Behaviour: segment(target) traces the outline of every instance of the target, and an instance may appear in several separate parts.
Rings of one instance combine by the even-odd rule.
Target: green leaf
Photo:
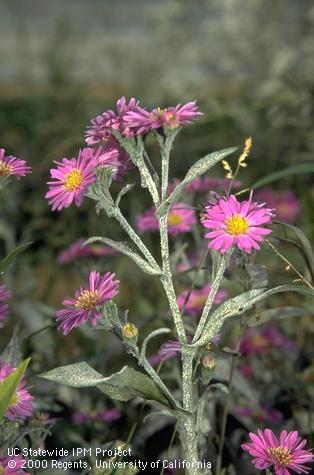
[[[228,387],[225,384],[221,383],[213,383],[215,384],[211,384],[210,387],[211,389],[215,389],[219,390],[225,394],[228,395],[229,391]]]
[[[314,275],[314,257],[312,248],[310,242],[301,229],[291,224],[279,221],[275,221],[276,224],[279,224],[289,229],[295,233],[302,245],[302,250],[303,248],[305,258],[311,272],[312,276]]]
[[[303,316],[309,312],[300,307],[281,307],[274,309],[268,309],[262,312],[258,315],[252,315],[247,321],[246,319],[246,324],[251,327],[255,327],[263,324],[269,321],[283,319],[291,317],[299,317]]]
[[[149,263],[134,251],[127,243],[115,241],[110,239],[99,236],[94,236],[85,241],[85,245],[91,244],[95,242],[101,242],[106,245],[127,256],[133,260],[145,273],[152,275],[159,275],[161,272],[160,268],[156,268],[152,267]]]
[[[0,383],[0,420],[3,418],[6,412],[10,405],[11,400],[15,393],[17,387],[21,380],[30,361],[30,357],[24,361],[7,377]]]
[[[169,402],[159,389],[151,378],[125,365],[118,373],[115,373],[108,377],[104,377],[92,368],[86,362],[82,362],[53,369],[49,372],[39,375],[48,380],[60,383],[75,388],[96,387],[109,397],[121,401],[127,401],[138,396],[148,400],[154,400],[166,406],[170,407]]]
[[[176,187],[167,199],[157,208],[156,215],[160,217],[179,199],[185,187],[190,183],[196,178],[204,174],[216,164],[229,155],[236,151],[238,149],[236,147],[232,147],[227,149],[222,150],[211,153],[200,159],[195,163],[191,166],[182,182],[176,186]]]
[[[226,301],[217,308],[210,317],[209,321],[207,324],[201,337],[193,346],[203,346],[219,331],[226,319],[234,316],[243,314],[246,311],[250,309],[257,303],[274,294],[291,291],[297,292],[303,295],[314,297],[314,292],[308,287],[300,285],[286,284],[288,285],[282,285],[269,290],[261,289],[254,289]]]
[[[252,289],[256,289],[263,288],[267,287],[268,283],[268,278],[267,267],[263,265],[251,264],[245,264],[245,267],[250,279]]]
[[[18,246],[13,250],[1,261],[0,266],[0,274],[4,272],[8,267],[15,259],[17,255],[23,252],[30,246],[33,244],[33,241],[29,241],[31,242],[26,242]]]
[[[252,189],[256,189],[283,178],[289,176],[299,174],[303,174],[314,173],[314,163],[305,163],[286,168],[270,174],[264,177],[253,184]]]

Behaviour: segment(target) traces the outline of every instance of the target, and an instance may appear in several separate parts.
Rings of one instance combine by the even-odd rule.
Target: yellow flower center
[[[235,235],[246,234],[248,230],[249,226],[249,224],[247,220],[243,217],[239,215],[235,215],[226,219],[225,223],[227,232],[230,234]]]
[[[279,447],[275,448],[269,448],[268,450],[275,458],[278,463],[281,467],[284,467],[289,465],[292,459],[291,453],[289,449],[282,447]]]
[[[0,161],[0,177],[6,177],[10,175],[11,175],[12,171],[12,166],[8,164],[3,161]]]
[[[75,168],[70,172],[66,175],[65,183],[64,184],[64,188],[68,191],[73,191],[80,187],[82,183],[83,179],[83,178],[82,174],[80,170]]]
[[[270,343],[264,336],[260,335],[257,334],[252,337],[251,343],[254,348],[261,349],[267,349],[270,347]]]
[[[194,296],[191,300],[191,305],[194,307],[203,307],[205,305],[207,298],[207,296],[205,295],[201,295],[197,296]]]
[[[99,294],[98,291],[83,290],[80,295],[75,304],[75,306],[81,309],[90,310],[94,309],[98,303],[99,298]]]
[[[164,125],[169,128],[172,129],[176,128],[180,125],[178,116],[173,112],[169,111],[166,111],[164,114]]]
[[[182,222],[182,216],[181,216],[177,214],[169,214],[168,219],[168,224],[172,226],[177,226],[181,224]]]
[[[163,115],[164,111],[164,110],[159,107],[153,111],[150,115],[150,118],[153,120],[157,120]]]
[[[257,419],[264,420],[267,416],[266,412],[261,409],[261,410],[252,411],[252,417],[255,417]]]
[[[4,475],[4,468],[2,464],[0,462],[0,475]]]

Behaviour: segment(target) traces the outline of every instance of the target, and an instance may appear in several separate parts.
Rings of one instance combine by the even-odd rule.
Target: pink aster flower
[[[24,419],[32,414],[32,405],[31,401],[35,398],[28,392],[29,391],[25,388],[26,384],[24,378],[19,384],[14,395],[12,396],[9,407],[5,415],[6,418],[12,421]],[[10,375],[15,369],[7,363],[1,360],[0,365],[0,382]]]
[[[239,416],[252,418],[258,422],[262,423],[266,423],[277,424],[283,421],[283,414],[279,411],[264,405],[262,406],[256,409],[245,407],[239,406],[235,408],[235,411]]]
[[[265,429],[264,431],[258,430],[258,435],[251,433],[249,435],[252,442],[241,445],[242,449],[248,452],[253,458],[252,462],[257,469],[262,470],[273,467],[276,475],[289,475],[292,473],[309,473],[309,469],[305,466],[314,460],[313,454],[309,450],[303,449],[306,444],[306,440],[299,437],[298,432],[294,431],[290,432],[282,431],[278,440],[274,433],[269,429]]]
[[[211,289],[211,285],[207,285],[202,288],[193,290],[190,295],[187,301],[186,305],[184,305],[189,292],[189,289],[184,290],[177,298],[177,302],[181,312],[185,306],[185,313],[189,315],[197,316],[197,317],[201,315],[203,309],[207,299],[209,293]],[[219,304],[225,299],[227,295],[226,291],[219,289],[216,295],[214,300],[214,304]]]
[[[83,246],[86,239],[80,238],[65,249],[58,255],[57,260],[58,264],[63,265],[68,264],[80,258],[85,257],[95,257],[110,256],[116,254],[116,251],[108,246],[100,245],[89,245]]]
[[[5,149],[0,148],[0,178],[2,177],[6,178],[12,175],[16,176],[18,178],[32,172],[31,171],[31,167],[27,166],[25,160],[18,159],[12,156],[5,156]]]
[[[57,260],[58,264],[63,265],[70,263],[82,257],[88,256],[90,255],[90,251],[89,246],[84,246],[84,242],[85,242],[84,238],[80,238],[80,239],[71,244],[70,246],[65,249],[58,255]]]
[[[83,425],[90,421],[90,414],[85,412],[79,411],[76,412],[75,411],[72,417],[72,421],[74,425]]]
[[[207,246],[223,253],[227,252],[234,245],[245,252],[250,254],[253,249],[260,249],[259,242],[263,241],[264,237],[272,232],[271,230],[261,226],[269,223],[273,215],[271,210],[265,207],[263,203],[252,202],[252,193],[249,199],[240,203],[234,195],[228,197],[220,198],[217,203],[208,205],[205,210],[202,222],[203,226],[211,231],[204,235],[209,241]]]
[[[105,422],[110,423],[114,422],[122,417],[122,413],[121,412],[118,408],[114,407],[114,408],[97,412],[95,418],[96,421],[101,421]]]
[[[95,118],[91,120],[91,124],[86,133],[86,143],[89,145],[97,144],[101,142],[106,141],[112,137],[112,129],[119,131],[124,137],[133,137],[137,129],[130,129],[128,122],[125,122],[125,116],[129,113],[138,109],[139,101],[133,98],[127,102],[124,96],[117,101],[117,113],[111,110],[108,110],[99,115]]]
[[[60,420],[61,420],[61,418],[55,417],[51,417],[49,413],[45,412],[40,412],[36,414],[32,421],[33,423],[44,426],[48,425],[51,426],[53,425]]]
[[[99,150],[99,157],[97,163],[99,167],[110,167],[112,170],[112,181],[122,181],[124,176],[131,170],[135,167],[134,166],[129,156],[125,150],[119,144],[116,139],[112,136]]]
[[[155,366],[162,362],[180,355],[181,351],[181,345],[179,341],[177,340],[169,340],[162,344],[157,354],[151,355],[148,359],[151,365]]]
[[[0,474],[3,475],[30,475],[30,473],[23,470],[22,467],[23,466],[25,461],[21,456],[17,456],[3,457],[0,456]],[[12,463],[13,460],[15,462],[14,467],[9,467]]]
[[[192,231],[192,226],[197,222],[196,218],[196,214],[195,210],[191,209],[186,203],[180,202],[172,206],[169,212],[168,217],[168,228],[169,234],[176,235],[186,232]],[[152,208],[137,217],[136,227],[140,233],[151,231],[155,231],[159,230],[159,225],[158,220],[155,215],[155,208]]]
[[[269,188],[264,188],[255,192],[255,197],[260,201],[265,202],[272,208],[276,209],[276,216],[278,220],[283,221],[289,223],[293,223],[296,219],[300,213],[301,209],[300,201],[299,200],[292,190],[286,190],[282,191],[276,190]]]
[[[4,325],[8,315],[9,309],[7,302],[12,298],[12,292],[8,290],[7,289],[5,285],[0,285],[0,327],[1,329]]]
[[[271,353],[272,350],[276,348],[280,348],[284,350],[289,354],[291,354],[291,350],[293,350],[294,346],[293,342],[286,337],[278,328],[273,325],[269,325],[261,328],[249,328],[246,332],[241,342],[240,349],[241,353],[246,356],[253,355],[265,356]]]
[[[193,123],[193,121],[203,115],[198,109],[196,101],[192,101],[182,106],[179,104],[174,107],[169,107],[165,109],[156,108],[151,111],[148,111],[140,107],[138,107],[133,111],[126,113],[125,117],[125,121],[129,124],[130,128],[135,128],[137,134],[143,134],[148,132],[151,130],[163,127],[170,129],[175,129],[182,125],[189,125]]]
[[[115,280],[115,275],[108,272],[102,276],[97,271],[91,271],[89,275],[89,287],[85,288],[81,287],[75,294],[75,299],[67,299],[63,301],[63,305],[70,308],[63,309],[58,311],[57,314],[58,329],[62,331],[65,336],[74,328],[90,320],[92,325],[96,325],[102,315],[99,306],[116,296],[118,292],[119,281]]]
[[[95,169],[99,155],[94,152],[91,148],[85,148],[80,151],[78,157],[70,159],[63,158],[62,162],[55,161],[58,167],[50,170],[51,177],[55,180],[48,182],[49,188],[50,188],[45,197],[52,206],[52,210],[59,210],[69,207],[72,203],[74,201],[77,206],[81,206],[84,196],[85,191],[87,190],[88,186],[95,182]]]
[[[159,229],[159,223],[157,218],[155,215],[155,208],[152,207],[152,208],[137,216],[136,221],[136,227],[139,232],[142,233],[153,231],[158,231]]]

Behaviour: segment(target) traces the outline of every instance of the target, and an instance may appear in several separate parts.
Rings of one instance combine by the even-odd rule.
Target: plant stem
[[[170,265],[169,251],[168,230],[168,216],[167,214],[159,218],[160,234],[161,247],[162,263],[162,270],[161,281],[165,291],[167,297],[174,321],[178,338],[181,344],[187,343],[187,339],[179,307],[177,303],[176,295],[174,287]]]
[[[193,280],[187,294],[185,298],[183,307],[182,311],[182,315],[184,315],[187,303],[188,302],[192,292],[194,289],[198,275],[200,271],[203,267],[203,265],[207,257],[209,250],[210,249],[206,248],[203,253],[201,259],[194,275]]]
[[[166,199],[169,179],[169,163],[170,153],[172,146],[174,138],[173,134],[171,134],[166,136],[163,142],[159,141],[161,149],[162,164],[161,168],[162,173],[161,188],[161,201],[164,201]]]
[[[194,344],[202,334],[204,328],[206,324],[208,316],[221,283],[222,279],[230,258],[232,251],[232,249],[223,255],[221,255],[217,268],[217,271],[214,279],[209,293],[207,299],[206,303],[203,309],[202,315],[199,322],[193,341]]]
[[[178,401],[174,398],[169,390],[154,369],[149,363],[146,357],[141,357],[138,361],[139,361],[139,363],[146,371],[151,377],[162,392],[173,405],[176,409],[179,406]]]
[[[156,261],[141,239],[127,221],[122,214],[119,208],[115,206],[113,213],[113,215],[118,222],[128,235],[132,241],[136,244],[138,248],[143,254],[147,259],[150,264],[155,268],[158,269],[159,267]]]
[[[198,461],[198,456],[197,439],[195,427],[193,396],[193,362],[196,351],[190,347],[184,345],[181,350],[182,354],[182,362],[183,384],[183,407],[187,412],[184,417],[183,430],[183,438],[186,458],[191,467],[186,470],[187,475],[199,475],[199,471],[197,467]]]

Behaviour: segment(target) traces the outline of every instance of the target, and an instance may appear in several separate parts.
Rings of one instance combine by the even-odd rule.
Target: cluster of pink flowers
[[[189,125],[193,123],[193,121],[199,118],[203,115],[198,109],[196,101],[192,101],[182,106],[179,104],[174,107],[168,107],[164,109],[156,108],[150,111],[137,106],[132,111],[128,111],[125,116],[125,121],[131,129],[135,130],[137,134],[146,134],[152,130],[161,128],[162,127],[170,129],[175,129],[182,125]]]
[[[268,406],[262,405],[259,409],[255,409],[245,406],[236,406],[235,411],[239,416],[251,418],[255,420],[260,423],[264,423],[277,424],[282,422],[283,418],[283,414],[279,411]]]
[[[201,315],[203,309],[207,299],[209,293],[211,289],[211,285],[207,285],[201,288],[193,290],[189,296],[189,289],[184,290],[178,297],[177,300],[178,305],[181,311],[185,308],[185,314],[192,315],[198,317]],[[214,300],[214,304],[219,304],[226,298],[227,294],[225,290],[219,289],[216,295]]]
[[[298,432],[294,431],[290,432],[282,431],[279,438],[269,429],[265,429],[264,431],[258,430],[258,434],[250,433],[251,443],[242,444],[242,449],[248,452],[253,458],[252,462],[257,469],[264,470],[267,468],[273,468],[276,475],[289,475],[293,472],[300,473],[309,473],[309,469],[305,466],[314,460],[313,454],[308,450],[304,449],[306,444],[306,440],[299,437]]]
[[[219,251],[223,253],[227,252],[231,247],[235,246],[249,254],[255,249],[260,250],[259,242],[263,241],[264,237],[271,233],[271,230],[264,227],[263,225],[270,223],[273,216],[272,210],[265,207],[263,203],[252,202],[252,194],[249,199],[240,203],[234,195],[218,199],[215,203],[211,203],[206,206],[202,223],[205,228],[211,230],[204,236],[209,240],[208,247]]]
[[[91,120],[91,124],[86,133],[86,142],[88,146],[80,151],[77,158],[63,158],[61,162],[55,162],[58,167],[50,170],[52,181],[48,182],[49,188],[46,197],[53,210],[60,210],[69,206],[74,202],[78,206],[82,205],[83,198],[87,189],[96,179],[95,169],[101,167],[110,167],[112,171],[112,179],[119,182],[133,167],[132,161],[127,153],[119,144],[113,133],[114,129],[125,137],[132,137],[160,127],[174,128],[180,125],[187,125],[202,115],[197,109],[196,102],[191,102],[183,106],[170,107],[162,111],[158,109],[149,112],[139,106],[139,102],[133,98],[128,101],[122,96],[117,102],[117,111],[108,110]],[[97,149],[91,148],[97,145]]]
[[[24,419],[32,414],[32,403],[33,397],[26,388],[26,383],[24,379],[19,383],[16,391],[11,400],[10,405],[5,415],[6,418],[12,421]],[[14,370],[12,366],[2,360],[0,363],[0,382],[10,375]]]
[[[276,348],[280,348],[290,354],[294,346],[293,342],[286,337],[276,326],[272,325],[268,325],[261,328],[249,328],[246,332],[241,342],[240,347],[240,351],[243,355],[248,356],[254,355],[263,356],[270,354],[272,350]]]
[[[117,130],[122,135],[126,137],[133,137],[137,132],[136,128],[130,128],[126,119],[127,114],[139,109],[139,103],[136,99],[132,98],[127,102],[125,97],[121,97],[117,102],[117,113],[109,109],[91,120],[91,124],[88,129],[86,135],[86,144],[92,145],[107,141],[107,140],[112,138],[112,129]]]
[[[168,216],[168,233],[174,236],[185,232],[189,232],[192,230],[192,226],[197,223],[196,213],[188,204],[181,202],[177,202],[170,210]],[[142,233],[159,230],[159,223],[157,218],[155,215],[155,209],[153,207],[137,217],[136,226],[138,231]]]
[[[30,473],[29,472],[25,472],[22,468],[25,462],[25,460],[20,456],[9,456],[11,457],[4,456],[0,456],[0,474],[3,475],[30,475]],[[14,462],[14,464],[11,463]]]
[[[87,412],[75,412],[72,418],[74,425],[81,425],[85,424],[89,422],[103,422],[110,423],[114,422],[122,417],[121,411],[117,408],[111,408],[113,409],[106,410]]]
[[[63,301],[63,305],[67,307],[67,308],[58,311],[57,314],[58,329],[62,331],[65,336],[74,328],[90,320],[92,325],[96,325],[102,315],[99,307],[107,301],[113,299],[118,293],[119,281],[116,280],[114,274],[108,272],[102,276],[97,271],[91,271],[89,275],[89,287],[85,288],[81,287],[75,294],[75,299],[67,299]]]
[[[0,148],[0,178],[2,177],[6,178],[11,176],[15,176],[18,178],[32,172],[31,171],[31,167],[27,166],[26,161],[17,158],[12,156],[5,156],[5,149]]]
[[[5,285],[0,285],[0,327],[1,329],[4,325],[6,320],[9,312],[9,307],[7,303],[12,297],[12,292],[7,289]]]
[[[86,239],[80,238],[65,249],[58,255],[57,260],[58,264],[63,265],[68,264],[80,258],[85,257],[99,257],[115,255],[117,252],[108,246],[102,245],[83,245]]]
[[[270,188],[266,188],[255,191],[255,195],[256,199],[261,202],[266,202],[272,208],[276,209],[276,218],[281,221],[289,223],[294,223],[296,219],[300,213],[301,209],[301,205],[299,200],[292,190],[287,190],[281,191]]]

